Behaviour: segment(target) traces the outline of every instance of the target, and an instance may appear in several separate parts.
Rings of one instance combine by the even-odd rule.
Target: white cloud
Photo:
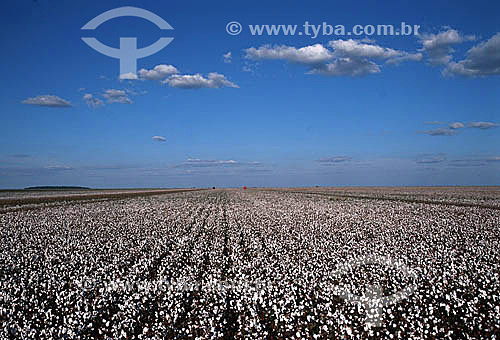
[[[22,101],[23,104],[27,104],[32,105],[50,107],[70,107],[72,106],[70,102],[63,99],[57,96],[53,95],[40,95],[35,97],[26,99]]]
[[[262,60],[266,59],[277,60],[281,60],[306,65],[310,67],[309,74],[318,74],[330,76],[361,76],[380,72],[380,66],[371,59],[380,60],[386,60],[386,64],[398,64],[405,61],[418,61],[422,59],[422,53],[416,53],[414,54],[376,45],[370,40],[364,40],[360,41],[351,39],[347,40],[340,40],[330,41],[328,45],[332,50],[318,44],[297,48],[289,46],[275,46],[265,45],[258,48],[253,47],[246,49],[246,57],[253,60]]]
[[[410,61],[420,61],[424,58],[422,53],[413,53],[415,54],[403,52],[405,53],[405,54],[399,57],[392,58],[386,61],[386,64],[393,65],[397,65],[403,62]]]
[[[130,72],[129,73],[125,73],[120,75],[119,79],[122,80],[137,80],[138,78],[137,74]]]
[[[361,41],[349,39],[349,40],[340,40],[329,41],[329,46],[334,49],[334,55],[338,57],[362,59],[365,61],[368,59],[379,59],[386,60],[386,64],[399,64],[406,61],[420,61],[424,56],[420,53],[410,53],[403,51],[387,48],[373,44],[374,40],[364,44],[365,41],[361,40]]]
[[[500,33],[496,33],[492,38],[473,47],[467,51],[466,57],[464,60],[457,62],[450,62],[447,67],[443,72],[446,75],[478,76],[495,75],[500,75]]]
[[[206,78],[200,74],[188,75],[173,75],[162,82],[165,83],[172,87],[187,89],[212,88],[219,88],[226,87],[239,88],[239,86],[228,80],[227,80],[223,74],[213,72],[208,74]]]
[[[430,63],[434,65],[444,65],[451,61],[452,57],[451,54],[455,51],[451,46],[467,41],[474,40],[475,36],[464,36],[454,29],[448,28],[448,29],[437,34],[420,34],[419,37],[422,47],[419,51],[425,52],[428,56]]]
[[[246,49],[246,57],[254,60],[267,59],[282,60],[309,65],[323,63],[333,58],[332,52],[319,43],[314,45],[306,46],[298,49],[290,46],[275,46],[265,45],[258,48],[253,47]]]
[[[154,136],[151,138],[155,141],[160,142],[166,142],[166,138],[162,136]]]
[[[308,73],[314,74],[318,74],[330,76],[362,76],[370,74],[379,73],[381,68],[375,63],[366,59],[344,58],[339,58],[330,63],[311,69]]]
[[[468,127],[475,128],[483,129],[488,129],[498,127],[500,126],[500,124],[491,122],[472,122],[468,124]]]
[[[104,105],[104,102],[100,99],[93,96],[92,94],[86,93],[83,97],[84,101],[87,103],[88,107],[95,109],[99,107]]]
[[[464,124],[460,122],[452,122],[454,123],[450,123],[449,126],[450,129],[457,129],[464,128]]]
[[[360,40],[360,42],[365,43],[372,44],[376,42],[376,40],[368,38],[369,37],[364,37],[364,38]]]
[[[125,90],[109,89],[104,91],[103,97],[106,98],[108,103],[115,103],[130,104],[132,103]]]
[[[340,40],[329,41],[329,46],[333,48],[335,56],[343,57],[358,58],[365,58],[386,59],[398,57],[404,56],[405,52],[399,51],[389,48],[385,48],[377,45],[371,44],[362,43],[362,42],[350,39],[348,40]]]
[[[230,51],[228,52],[223,55],[224,61],[226,63],[231,63],[232,61],[232,54]]]
[[[156,66],[149,70],[143,68],[138,72],[141,79],[150,80],[163,80],[172,75],[175,74],[179,73],[179,72],[176,67],[170,65],[161,64]]]
[[[440,121],[426,121],[428,122],[424,122],[424,124],[431,125],[447,125],[449,129],[454,129],[452,130],[460,129],[465,127],[464,123],[460,122],[451,122],[451,123]]]

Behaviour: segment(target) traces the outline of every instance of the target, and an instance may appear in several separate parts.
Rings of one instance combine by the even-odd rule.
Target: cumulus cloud
[[[423,57],[422,53],[413,53],[415,54],[405,52],[405,54],[401,56],[392,58],[386,61],[386,64],[393,65],[398,65],[403,62],[412,61],[420,61],[424,58]]]
[[[467,41],[474,40],[475,36],[464,36],[454,29],[448,28],[448,29],[437,34],[424,33],[419,35],[419,38],[422,45],[421,51],[426,53],[431,64],[436,65],[444,65],[451,61],[452,57],[451,54],[455,51],[451,46]]]
[[[491,122],[472,122],[468,124],[468,127],[473,128],[484,129],[482,130],[487,129],[494,128],[500,126],[500,124]]]
[[[130,72],[129,73],[125,73],[120,75],[119,79],[122,80],[137,80],[138,78],[137,74]]]
[[[332,52],[320,44],[318,44],[307,46],[300,48],[282,45],[283,46],[277,46],[265,45],[258,48],[251,47],[245,50],[247,58],[255,60],[262,60],[266,59],[283,60],[303,64],[318,64],[323,63],[333,58]]]
[[[174,65],[160,64],[150,69],[141,68],[138,72],[139,76],[130,74],[130,77],[122,78],[123,79],[135,79],[150,80],[154,80],[159,81],[172,87],[187,89],[212,88],[219,88],[226,87],[239,88],[239,86],[229,80],[222,74],[215,72],[209,73],[206,77],[198,73],[190,75],[188,74],[180,74],[179,70]],[[133,92],[120,90],[111,89],[106,91],[103,95],[107,100],[108,103],[125,103],[129,104],[133,102],[128,98],[127,93],[134,94]],[[231,62],[232,58],[231,52],[228,52],[223,55],[225,62]]]
[[[335,56],[360,59],[365,61],[369,58],[382,60],[386,60],[386,64],[399,64],[406,61],[420,61],[423,57],[421,53],[409,53],[407,52],[384,47],[370,43],[365,43],[361,41],[351,39],[347,40],[340,40],[329,41],[329,46],[333,48]]]
[[[376,42],[376,40],[372,39],[369,38],[365,36],[365,37],[360,40],[360,42],[365,43],[372,44]]]
[[[107,99],[107,103],[111,104],[112,103],[132,104],[130,103],[132,103],[125,90],[109,89],[104,91],[103,97]]]
[[[450,129],[457,129],[464,128],[464,124],[460,122],[452,122],[454,123],[450,123],[449,126]]]
[[[380,72],[380,66],[373,60],[385,60],[386,64],[398,64],[405,61],[418,61],[422,59],[422,53],[416,53],[414,54],[380,46],[372,43],[374,41],[346,39],[332,40],[328,44],[329,49],[320,44],[311,45],[300,48],[288,46],[275,46],[265,45],[258,48],[253,47],[246,49],[246,58],[254,60],[282,60],[294,63],[305,65],[311,69],[306,73],[313,74],[318,74],[330,76],[362,76]]]
[[[209,73],[207,77],[203,77],[201,74],[187,75],[173,75],[162,82],[165,83],[172,87],[187,89],[214,88],[220,88],[224,87],[239,88],[239,86],[234,83],[230,81],[222,74],[213,72]]]
[[[150,70],[144,69],[145,68],[139,70],[139,75],[141,79],[150,80],[163,80],[172,75],[175,74],[179,73],[179,72],[176,67],[175,67],[171,65],[160,64],[155,66],[151,69]]]
[[[33,105],[37,106],[54,107],[70,107],[72,106],[70,102],[63,99],[57,96],[53,95],[40,95],[32,98],[28,98],[22,101],[23,104]]]
[[[344,156],[336,156],[332,157],[322,158],[316,161],[325,164],[332,164],[343,163],[348,162],[352,160],[352,157]]]
[[[104,105],[104,102],[100,99],[95,97],[91,94],[90,93],[86,93],[83,97],[84,101],[85,101],[89,108],[95,109],[99,107]]]
[[[232,61],[232,54],[230,51],[226,53],[223,56],[224,62],[227,63],[231,63]]]
[[[380,72],[380,67],[375,63],[366,59],[345,58],[342,58],[334,60],[334,61],[321,66],[312,69],[307,73],[314,74],[318,74],[330,76],[361,76],[378,73]]]
[[[155,141],[160,142],[166,142],[166,138],[162,136],[154,136],[151,138]]]
[[[500,33],[496,33],[492,38],[473,47],[467,51],[465,60],[457,62],[450,62],[447,67],[443,72],[446,75],[479,76],[496,75],[500,75]]]
[[[353,39],[345,40],[340,39],[338,40],[330,41],[328,45],[334,49],[334,54],[341,57],[350,57],[367,58],[386,59],[403,56],[404,52],[399,51],[389,48],[385,48],[377,45],[364,43]]]

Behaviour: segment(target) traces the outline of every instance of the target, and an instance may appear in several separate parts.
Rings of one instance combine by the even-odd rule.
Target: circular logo
[[[379,327],[382,325],[383,311],[382,307],[386,307],[395,304],[401,300],[406,299],[416,291],[417,287],[416,280],[418,279],[416,271],[408,267],[401,262],[392,259],[388,257],[371,255],[372,256],[365,256],[346,262],[339,267],[331,274],[336,275],[342,275],[363,265],[368,265],[377,264],[398,270],[407,278],[414,281],[390,296],[384,296],[382,287],[374,285],[368,286],[364,295],[358,296],[339,287],[334,288],[336,295],[348,302],[360,304],[364,307],[366,314],[366,318],[365,322],[368,327],[372,326]]]
[[[226,26],[226,30],[228,34],[232,35],[236,35],[240,34],[242,30],[242,26],[239,22],[235,21],[231,21],[233,22],[229,22]]]

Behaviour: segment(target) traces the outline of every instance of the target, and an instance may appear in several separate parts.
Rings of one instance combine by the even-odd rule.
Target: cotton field
[[[391,200],[330,196],[328,191],[266,190],[232,190],[177,192],[154,196],[78,202],[3,211],[0,215],[0,339],[417,339],[500,339],[500,210],[494,206],[464,206],[400,200],[391,192]],[[446,199],[453,201],[453,193],[446,192]],[[377,191],[377,197],[383,197],[384,191]],[[405,192],[405,199],[413,194]]]

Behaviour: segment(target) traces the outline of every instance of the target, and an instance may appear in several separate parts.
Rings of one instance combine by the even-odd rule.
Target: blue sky
[[[158,1],[21,1],[7,1],[0,4],[2,51],[0,67],[5,80],[0,96],[0,188],[15,188],[36,185],[80,185],[98,187],[282,186],[339,185],[500,185],[500,25],[498,21],[500,3],[485,0],[458,4],[452,1],[335,2],[271,1],[254,2]],[[419,36],[286,36],[252,35],[247,25],[303,25],[306,21],[312,24],[342,24],[348,30],[354,25],[407,23],[420,26]],[[118,48],[120,37],[137,37],[138,47],[144,47],[165,36],[175,39],[158,53],[137,60],[137,80],[119,80],[119,61],[97,52],[81,41],[85,36],[93,36],[104,44]],[[156,13],[175,29],[164,31],[143,18],[128,17],[114,18],[87,33],[80,28],[99,14],[121,6],[134,6]],[[243,27],[240,35],[227,34],[226,24],[237,20]]]

